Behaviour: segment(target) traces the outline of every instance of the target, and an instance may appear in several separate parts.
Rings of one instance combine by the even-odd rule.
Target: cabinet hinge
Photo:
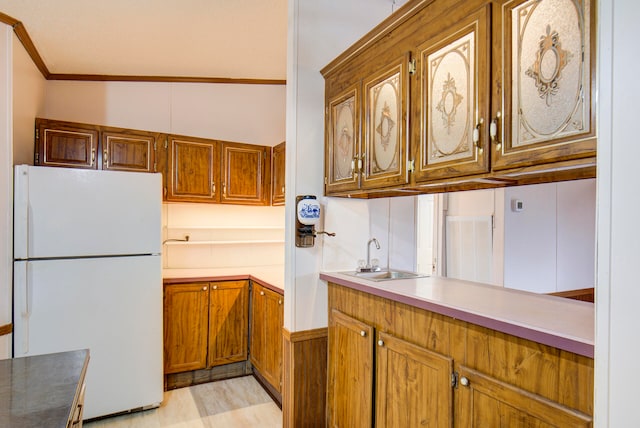
[[[155,153],[156,150],[157,152],[157,141],[154,141],[153,148]]]
[[[39,140],[39,130],[37,127],[35,130],[35,139],[38,140]]]
[[[168,137],[165,137],[165,139],[164,148],[167,149],[168,147]]]
[[[157,172],[157,162],[154,162],[153,167],[153,171],[156,172]]]
[[[451,387],[453,388],[457,387],[458,382],[458,378],[459,376],[457,372],[453,372],[451,375]]]
[[[38,165],[39,163],[39,154],[37,151],[35,154],[35,164]]]
[[[327,177],[324,177],[324,184],[327,185],[328,184],[328,180]]]
[[[410,59],[408,63],[408,68],[409,74],[413,75],[416,71],[416,59],[414,58],[412,59]]]
[[[414,172],[415,170],[415,160],[410,160],[408,161],[407,162],[407,170],[410,172]]]

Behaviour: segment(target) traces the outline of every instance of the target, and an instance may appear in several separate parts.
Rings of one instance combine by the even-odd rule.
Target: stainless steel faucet
[[[380,245],[377,239],[376,238],[372,238],[368,241],[367,246],[367,252],[366,265],[363,267],[359,267],[358,270],[360,272],[374,272],[382,270],[379,266],[373,266],[371,265],[370,252],[371,243],[375,243],[376,249],[380,250]]]

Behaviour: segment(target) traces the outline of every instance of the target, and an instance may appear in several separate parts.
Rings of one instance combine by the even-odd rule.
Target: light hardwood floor
[[[160,408],[84,423],[85,428],[157,428],[161,427],[184,428],[212,428],[216,427],[235,428],[259,427],[270,428],[282,427],[282,412],[270,397],[252,376],[237,378],[197,385],[164,392],[164,400]]]

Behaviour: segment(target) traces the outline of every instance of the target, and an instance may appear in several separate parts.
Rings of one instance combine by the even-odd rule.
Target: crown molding
[[[79,74],[63,73],[51,73],[37,50],[24,25],[22,22],[10,16],[0,12],[0,22],[4,23],[12,27],[15,33],[36,66],[46,80],[87,81],[116,81],[139,82],[164,82],[187,83],[206,83],[229,84],[247,84],[270,85],[285,85],[287,80],[279,79],[226,78],[222,77],[197,77],[175,76],[151,76],[117,75]]]

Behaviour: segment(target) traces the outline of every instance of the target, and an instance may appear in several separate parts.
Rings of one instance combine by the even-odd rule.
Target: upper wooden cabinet
[[[220,150],[218,141],[173,135],[168,135],[168,191],[165,199],[172,201],[207,202],[220,202]]]
[[[88,169],[97,169],[101,163],[98,158],[100,154],[99,145],[99,130],[97,126],[37,118],[35,125],[35,154],[34,165],[68,167]]]
[[[156,156],[158,141],[161,137],[158,133],[77,123],[58,121],[36,118],[36,136],[35,165],[81,168],[143,172],[153,172],[160,171],[157,164]]]
[[[270,205],[273,187],[273,205],[284,204],[285,143],[274,147],[222,141],[179,135],[170,135],[153,132],[37,118],[35,124],[35,148],[34,165],[141,172],[161,172],[163,176],[163,198],[170,201],[219,203],[249,205]],[[272,166],[272,149],[275,161]],[[272,168],[274,180],[272,184]]]
[[[595,9],[589,0],[513,0],[501,2],[494,9],[493,58],[493,71],[492,125],[496,131],[493,140],[492,165],[495,170],[594,156],[596,151],[594,82],[595,78]]]
[[[323,69],[325,80],[325,194],[332,195],[380,196],[439,191],[501,186],[594,177],[596,152],[594,87],[595,77],[595,8],[590,0],[471,0],[460,2],[449,0],[411,0]],[[460,183],[473,183],[467,187],[460,187]]]
[[[367,67],[368,74],[359,75],[355,78],[346,78],[347,87],[342,75],[327,83],[326,99],[325,166],[325,190],[328,194],[337,192],[388,187],[407,183],[407,163],[408,141],[407,126],[409,91],[409,56],[401,55],[385,62],[372,64],[371,68]]]
[[[270,201],[270,194],[271,148],[264,146],[227,142],[221,142],[222,152],[222,184],[221,203],[239,203],[247,205],[268,205]]]
[[[128,131],[109,128],[103,128],[101,133],[102,151],[102,169],[141,172],[154,172],[159,170],[157,165],[156,154],[159,134],[140,131]]]
[[[485,6],[471,14],[459,16],[453,25],[446,19],[434,19],[428,34],[436,34],[417,47],[418,102],[413,104],[415,123],[420,125],[412,127],[415,133],[413,152],[415,163],[415,178],[417,182],[439,178],[489,172],[488,131],[486,125],[489,118],[489,89],[490,85],[489,60],[489,34],[490,6]],[[458,9],[450,15],[457,16],[464,9]]]
[[[285,201],[285,177],[286,155],[286,143],[282,142],[272,148],[272,162],[271,181],[272,185],[271,196],[271,201],[272,205],[284,205]]]

